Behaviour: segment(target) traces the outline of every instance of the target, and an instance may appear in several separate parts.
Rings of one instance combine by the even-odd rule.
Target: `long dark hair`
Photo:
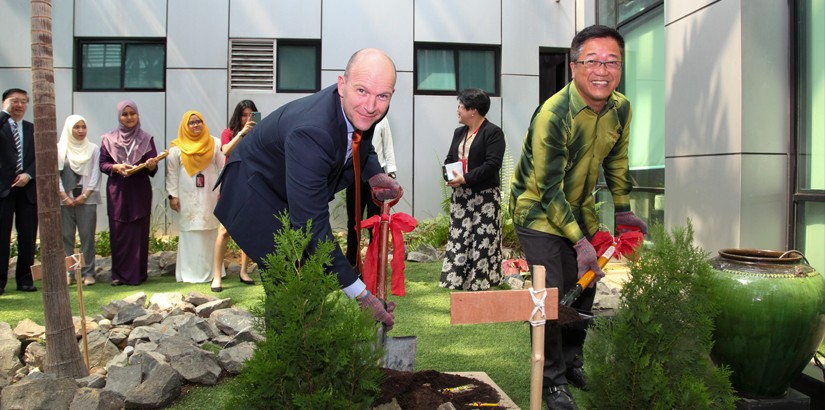
[[[237,104],[231,117],[229,123],[229,129],[232,131],[233,135],[237,133],[242,129],[241,118],[245,109],[250,108],[254,112],[258,111],[255,104],[252,100],[246,99],[241,101]]]

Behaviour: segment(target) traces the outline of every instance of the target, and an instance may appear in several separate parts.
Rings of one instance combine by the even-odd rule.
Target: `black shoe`
[[[544,397],[547,409],[550,410],[578,410],[578,409],[573,398],[568,391],[565,385],[561,385],[559,386],[551,386],[545,390]]]
[[[120,286],[125,284],[119,280],[114,280],[111,282],[111,286]]]
[[[222,286],[216,286],[218,287],[212,286],[211,287],[211,291],[217,293],[223,292],[222,291]]]
[[[251,279],[250,280],[246,280],[240,277],[239,278],[240,282],[247,285],[254,285],[255,283],[255,281]]]
[[[23,292],[33,292],[37,291],[37,288],[34,286],[21,286],[23,287],[18,287],[17,290]]]
[[[566,370],[565,376],[569,384],[579,389],[584,391],[588,391],[588,388],[585,375],[582,368],[578,367],[571,367]]]

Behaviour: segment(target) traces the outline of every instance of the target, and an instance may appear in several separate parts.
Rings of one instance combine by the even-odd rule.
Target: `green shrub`
[[[614,318],[597,320],[594,328],[589,331],[584,347],[585,369],[588,374],[590,390],[584,395],[588,409],[733,409],[735,401],[727,369],[714,367],[709,358],[711,348],[713,324],[719,307],[710,304],[708,296],[711,268],[703,251],[693,246],[693,230],[689,221],[687,228],[676,228],[670,237],[661,225],[654,225],[651,230],[654,245],[643,250],[630,263],[630,277],[623,289],[619,307]]]
[[[96,255],[103,256],[111,256],[111,252],[110,231],[101,231],[96,233],[95,244],[95,251]]]
[[[263,276],[263,282],[266,295],[255,314],[268,326],[261,328],[267,338],[258,345],[254,356],[247,361],[241,374],[233,381],[232,396],[225,408],[242,409],[368,409],[379,391],[381,372],[377,364],[382,352],[377,347],[376,324],[369,313],[361,310],[355,301],[350,300],[340,291],[336,276],[325,272],[331,262],[332,242],[321,242],[312,255],[304,254],[310,238],[310,224],[303,230],[292,229],[285,214],[279,217],[284,228],[275,234],[277,254],[269,254]]]

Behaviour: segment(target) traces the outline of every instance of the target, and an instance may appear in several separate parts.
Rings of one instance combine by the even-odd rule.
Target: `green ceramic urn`
[[[714,270],[715,279],[711,293],[721,306],[721,312],[715,322],[714,345],[711,355],[715,363],[726,365],[732,370],[731,381],[740,396],[752,398],[771,398],[784,396],[791,383],[801,372],[810,360],[825,336],[825,278],[804,261],[804,257],[795,251],[784,252],[747,249],[725,249],[719,251],[719,256],[711,260]]]

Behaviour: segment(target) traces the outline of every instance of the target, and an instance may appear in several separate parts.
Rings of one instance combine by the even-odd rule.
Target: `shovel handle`
[[[595,278],[595,272],[591,269],[586,272],[577,282],[575,286],[567,292],[561,300],[559,305],[569,306],[581,295],[582,291],[590,285]],[[616,244],[614,241],[598,259],[598,264],[600,268],[604,268],[616,250]]]
[[[376,278],[376,297],[385,301],[387,297],[387,275],[388,251],[389,221],[383,219],[379,222],[378,249],[378,262]],[[398,202],[400,197],[393,200],[386,200],[380,203],[381,209],[381,215],[388,215],[390,209],[393,204]],[[377,199],[372,199],[377,202]]]

